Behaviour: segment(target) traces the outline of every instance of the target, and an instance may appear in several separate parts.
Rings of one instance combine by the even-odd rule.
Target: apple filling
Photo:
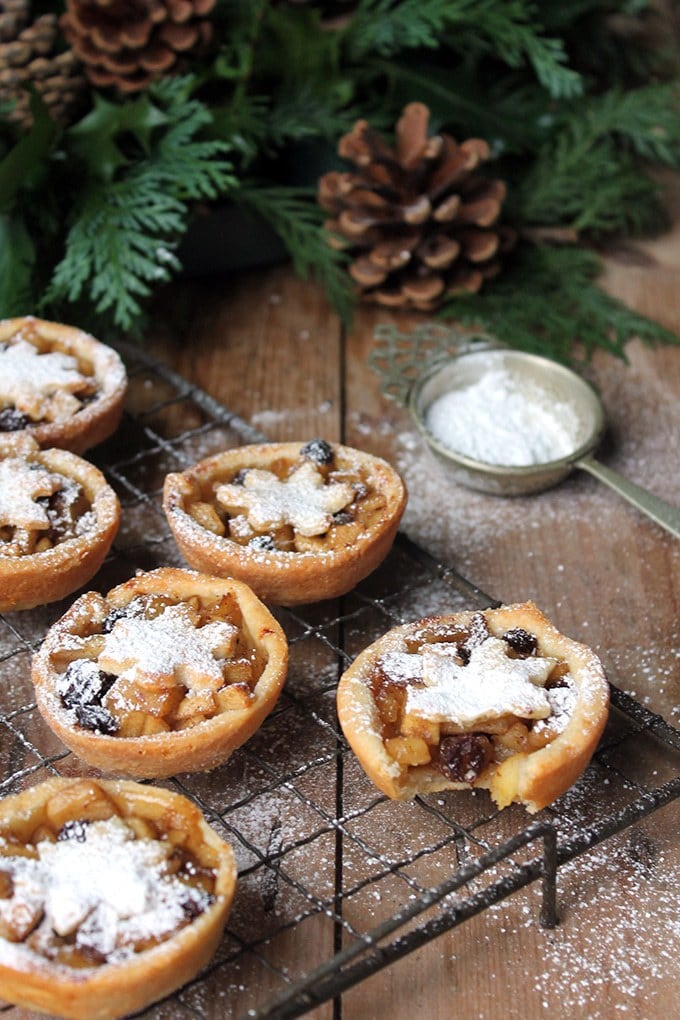
[[[187,729],[225,712],[250,708],[255,699],[254,690],[266,663],[251,640],[237,598],[233,593],[194,595],[184,599],[156,593],[143,593],[122,604],[112,604],[93,592],[86,610],[90,618],[79,633],[70,635],[50,653],[50,662],[56,674],[55,690],[73,725],[108,736],[135,737]]]
[[[71,968],[89,968],[125,960],[172,937],[215,903],[216,871],[198,858],[192,847],[192,833],[179,825],[179,820],[172,812],[159,810],[156,817],[125,813],[98,782],[80,779],[57,790],[39,809],[5,824],[0,839],[0,938]]]
[[[81,484],[74,478],[70,478],[35,461],[19,457],[8,457],[0,461],[0,556],[20,557],[46,551],[66,540],[85,534],[96,527],[96,519],[91,502]]]
[[[386,498],[371,481],[370,472],[366,465],[338,466],[332,445],[322,439],[314,439],[302,446],[296,459],[277,457],[266,468],[246,467],[231,471],[222,478],[202,483],[194,481],[193,497],[187,497],[187,513],[200,525],[213,534],[227,538],[254,551],[313,553],[348,548],[352,542],[382,519],[387,503]]]

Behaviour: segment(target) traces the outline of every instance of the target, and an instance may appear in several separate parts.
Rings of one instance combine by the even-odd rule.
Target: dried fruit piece
[[[518,627],[506,631],[502,636],[504,641],[518,654],[527,656],[532,654],[536,651],[538,643],[536,636],[522,628]]]
[[[78,704],[75,708],[75,712],[78,723],[86,729],[98,733],[110,735],[116,734],[119,729],[119,723],[110,712],[101,705],[91,704]]]
[[[483,734],[456,734],[445,737],[441,740],[436,765],[445,776],[456,782],[472,783],[493,759],[494,753],[493,746],[489,737]]]
[[[30,422],[30,417],[26,414],[12,407],[7,407],[0,410],[0,431],[9,432],[21,430],[27,427]]]
[[[67,708],[76,709],[80,707],[101,704],[102,699],[117,678],[113,675],[103,671],[98,667],[97,663],[87,659],[77,659],[69,663],[64,674],[59,677],[57,683],[57,691],[63,703]]]
[[[323,439],[319,438],[315,438],[306,443],[300,450],[300,455],[310,460],[319,465],[328,466],[332,464],[334,459],[333,449],[330,443]]]

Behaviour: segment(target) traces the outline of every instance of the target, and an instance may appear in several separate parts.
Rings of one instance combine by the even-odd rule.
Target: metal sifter
[[[493,338],[479,334],[459,337],[454,351],[436,356],[422,368],[422,347],[432,353],[442,335],[426,333],[422,344],[416,343],[415,359],[405,362],[405,344],[393,343],[393,337],[383,332],[373,364],[384,380],[386,393],[406,406],[433,453],[457,482],[477,490],[503,496],[528,494],[541,491],[558,483],[577,467],[590,473],[676,537],[680,537],[680,511],[597,460],[593,455],[605,430],[605,413],[597,392],[575,372],[546,358],[502,347]],[[573,444],[569,451],[556,458],[520,465],[489,463],[457,451],[449,435],[445,443],[428,425],[428,413],[433,404],[444,395],[463,391],[479,382],[488,373],[497,369],[510,370],[528,386],[538,387],[569,417],[573,427]]]

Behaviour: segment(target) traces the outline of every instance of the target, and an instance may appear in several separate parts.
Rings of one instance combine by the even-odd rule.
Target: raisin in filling
[[[4,407],[0,412],[0,432],[10,432],[23,430],[31,424],[31,420],[29,416],[13,407]]]
[[[48,498],[47,513],[50,524],[47,536],[54,545],[66,540],[77,536],[88,523],[87,515],[91,510],[91,505],[81,485],[71,479],[64,479],[64,485]]]
[[[536,636],[528,632],[522,628],[518,627],[508,630],[503,634],[503,638],[512,650],[514,652],[521,656],[528,656],[534,653],[537,649],[538,642]]]
[[[317,464],[328,467],[334,462],[334,455],[332,447],[326,440],[319,438],[315,438],[306,443],[300,450],[300,455],[311,460]]]
[[[99,669],[94,661],[83,659],[79,659],[71,662],[64,673],[59,676],[57,683],[57,691],[64,707],[73,710],[79,724],[85,728],[94,732],[112,735],[118,732],[119,725],[115,717],[100,703],[118,678]]]
[[[433,764],[445,776],[455,782],[473,782],[494,759],[494,747],[489,737],[479,732],[469,734],[456,734],[442,737],[433,757]]]

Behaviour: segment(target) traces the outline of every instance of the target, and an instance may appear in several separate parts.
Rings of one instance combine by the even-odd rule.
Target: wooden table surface
[[[680,723],[680,543],[584,473],[576,472],[559,487],[541,495],[507,500],[471,492],[453,484],[429,455],[405,411],[382,395],[379,376],[368,365],[376,325],[391,322],[406,330],[425,320],[362,308],[349,331],[343,330],[317,286],[299,280],[286,265],[172,288],[152,340],[153,351],[273,440],[295,440],[318,436],[360,447],[388,458],[404,475],[411,495],[402,528],[415,541],[495,597],[507,602],[533,598],[563,631],[597,649],[613,682],[677,727]],[[351,1020],[457,1017],[486,1018],[662,1017],[677,1012],[677,916],[680,863],[677,833],[680,812],[676,801],[559,872],[560,925],[552,931],[542,930],[535,921],[536,889],[521,892],[348,991],[334,1008],[322,1006],[313,1015]],[[680,505],[680,347],[649,349],[632,342],[627,365],[606,356],[596,356],[591,372],[604,397],[611,430],[603,459],[675,505]],[[621,300],[680,334],[680,216],[676,228],[660,240],[621,249],[608,258],[603,285]]]

